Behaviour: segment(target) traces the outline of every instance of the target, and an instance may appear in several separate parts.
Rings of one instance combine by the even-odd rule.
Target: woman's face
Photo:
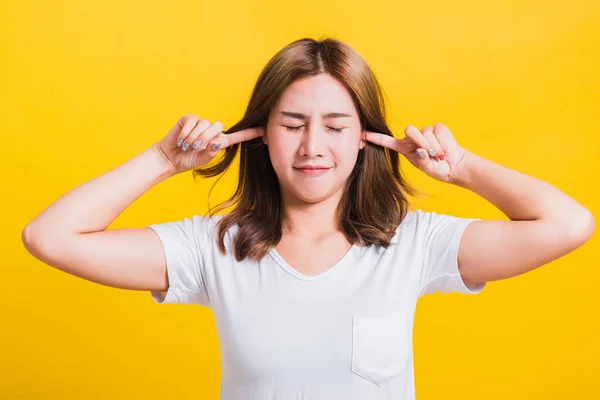
[[[349,93],[343,85],[329,74],[321,74],[297,80],[288,87],[270,113],[267,129],[263,139],[268,146],[271,161],[279,180],[284,197],[291,201],[289,194],[302,202],[313,203],[320,202],[334,195],[341,196],[344,184],[354,167],[359,151],[366,144],[361,139],[361,128],[358,113]]]

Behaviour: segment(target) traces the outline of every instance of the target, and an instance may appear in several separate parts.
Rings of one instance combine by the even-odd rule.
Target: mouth
[[[322,175],[332,168],[331,167],[319,166],[305,166],[303,167],[294,167],[294,169],[304,174],[314,176]]]

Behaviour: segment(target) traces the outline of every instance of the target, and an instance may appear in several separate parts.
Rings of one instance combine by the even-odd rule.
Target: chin
[[[301,188],[296,187],[290,192],[294,197],[300,201],[307,203],[314,204],[322,202],[328,199],[336,194],[337,190],[330,188],[329,189],[321,187],[315,187],[311,189],[305,187]]]
[[[322,202],[326,200],[331,196],[329,195],[325,195],[321,196],[296,196],[296,198],[304,203],[313,204],[317,204]]]
[[[344,182],[338,182],[337,179],[321,179],[325,177],[313,179],[300,179],[296,176],[292,176],[287,179],[279,179],[280,188],[286,192],[289,197],[304,203],[315,204],[325,201],[339,193],[344,187]]]

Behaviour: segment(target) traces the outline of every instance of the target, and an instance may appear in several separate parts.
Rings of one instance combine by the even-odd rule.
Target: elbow
[[[577,247],[582,245],[590,239],[595,230],[595,219],[591,211],[586,208],[583,208],[579,211],[570,213],[568,217],[567,228],[567,234],[570,239],[576,243]]]
[[[32,246],[33,240],[34,242],[32,228],[28,225],[22,230],[21,234],[21,238],[23,245],[24,243],[25,248],[29,250]]]
[[[27,251],[36,258],[44,262],[48,263],[49,260],[53,260],[57,255],[65,255],[69,253],[73,242],[74,236],[70,235],[59,234],[54,230],[48,228],[34,223],[30,223],[22,230],[21,237],[22,243]]]
[[[21,239],[24,246],[27,251],[31,254],[37,257],[37,254],[40,252],[36,249],[39,247],[39,240],[37,239],[32,227],[28,224],[22,231],[21,235]]]
[[[23,244],[25,248],[30,254],[39,259],[42,259],[43,255],[47,252],[47,241],[44,239],[42,234],[31,225],[27,225],[23,230],[21,234],[21,239]]]

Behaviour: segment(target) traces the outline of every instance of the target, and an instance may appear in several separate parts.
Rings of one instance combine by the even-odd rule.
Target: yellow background
[[[212,311],[199,306],[156,306],[148,293],[115,289],[88,282],[46,266],[27,253],[21,242],[21,229],[39,212],[65,192],[131,158],[162,137],[181,115],[191,112],[229,127],[241,117],[257,74],[271,56],[288,43],[300,37],[330,35],[348,42],[372,65],[389,99],[389,123],[400,138],[405,126],[444,122],[464,147],[494,161],[551,182],[591,209],[598,220],[600,169],[598,121],[600,101],[600,3],[594,0],[546,1],[308,1],[289,3],[278,1],[172,1],[168,2],[88,1],[44,1],[0,3],[0,134],[0,167],[2,172],[0,350],[0,399],[218,398],[221,374],[218,343]],[[598,283],[600,276],[597,234],[582,248],[533,272],[508,280],[490,283],[481,295],[437,294],[423,298],[418,305],[414,339],[417,395],[419,399],[599,399],[598,381],[600,350]],[[191,171],[163,182],[132,204],[110,228],[140,226],[205,213],[209,181],[194,183]],[[404,160],[403,165],[411,182],[432,196],[414,202],[415,207],[464,217],[505,218],[501,212],[473,193],[429,179]],[[235,170],[218,186],[212,201],[224,199],[233,189]]]

